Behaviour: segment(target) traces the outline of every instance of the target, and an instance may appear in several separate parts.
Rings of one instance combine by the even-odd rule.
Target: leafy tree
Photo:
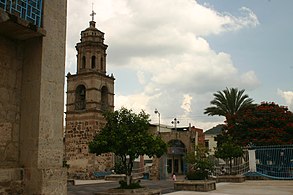
[[[207,114],[212,116],[216,115],[225,117],[234,116],[237,112],[241,111],[246,108],[255,106],[253,103],[253,99],[249,98],[247,94],[244,94],[245,89],[243,89],[239,91],[238,88],[229,88],[231,89],[226,88],[225,90],[221,91],[216,91],[218,92],[213,94],[215,98],[209,103],[213,105],[214,106],[208,107],[206,108],[204,114]]]
[[[243,148],[238,145],[234,143],[233,138],[228,136],[221,144],[222,145],[218,145],[217,149],[216,147],[215,155],[217,158],[221,158],[225,160],[229,160],[230,170],[230,176],[232,173],[232,161],[234,158],[241,157],[243,154]]]
[[[210,157],[208,153],[209,152],[208,148],[207,148],[202,145],[198,145],[196,148],[196,152],[194,153],[188,153],[186,156],[186,162],[190,164],[190,169],[187,174],[187,178],[190,180],[201,180],[208,179],[209,172],[210,173],[213,169],[214,163],[212,159]]]
[[[281,106],[274,103],[268,103],[264,102],[257,106],[252,108],[245,109],[245,111],[241,112],[230,118],[228,118],[227,128],[227,132],[233,137],[236,142],[244,146],[251,144],[254,145],[278,145],[293,144],[293,114],[289,111],[287,107]]]
[[[141,155],[147,155],[150,157],[156,156],[159,157],[163,155],[166,151],[167,147],[164,141],[160,137],[150,134],[148,130],[149,128],[149,115],[142,111],[139,114],[133,113],[133,111],[122,107],[121,109],[113,112],[105,112],[104,116],[107,122],[105,126],[100,133],[96,135],[93,141],[89,143],[89,148],[91,153],[95,153],[97,155],[104,153],[112,152],[120,158],[125,171],[127,179],[127,185],[131,185],[131,176],[134,160]]]

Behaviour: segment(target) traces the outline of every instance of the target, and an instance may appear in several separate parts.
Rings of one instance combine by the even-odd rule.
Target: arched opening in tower
[[[91,63],[92,69],[95,69],[96,65],[96,56],[92,56]]]
[[[101,110],[104,111],[108,110],[109,105],[108,104],[108,88],[105,86],[103,86],[101,90]]]
[[[84,85],[80,85],[76,88],[75,101],[75,109],[78,110],[82,110],[86,108],[86,89]]]

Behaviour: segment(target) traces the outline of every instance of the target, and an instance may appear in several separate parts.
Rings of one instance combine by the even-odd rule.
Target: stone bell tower
[[[69,177],[74,177],[77,175],[82,175],[81,172],[86,174],[82,176],[89,176],[85,173],[91,173],[94,171],[105,171],[105,169],[113,167],[114,162],[114,158],[112,154],[107,154],[96,156],[88,152],[88,143],[93,140],[94,136],[99,132],[106,122],[102,115],[103,111],[110,110],[114,111],[114,77],[106,74],[106,50],[108,46],[104,42],[104,33],[99,30],[95,27],[95,22],[93,16],[96,13],[92,12],[92,21],[89,22],[89,27],[81,32],[81,37],[80,42],[76,44],[77,56],[77,74],[67,74],[67,93],[66,116],[65,146],[66,160],[69,167]]]

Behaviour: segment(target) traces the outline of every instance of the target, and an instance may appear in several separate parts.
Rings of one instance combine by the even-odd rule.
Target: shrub
[[[140,180],[136,181],[138,182],[133,182],[128,185],[127,186],[127,182],[123,180],[121,180],[119,181],[120,187],[117,189],[135,189],[142,188],[142,186],[140,184]]]

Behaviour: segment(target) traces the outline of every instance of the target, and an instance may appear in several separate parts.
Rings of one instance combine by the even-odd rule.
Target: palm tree
[[[217,115],[221,116],[225,116],[227,119],[227,116],[232,116],[234,115],[238,112],[248,107],[255,106],[255,104],[253,104],[253,99],[249,98],[247,94],[244,94],[245,89],[238,91],[238,88],[229,88],[231,89],[226,88],[225,90],[221,91],[217,91],[217,93],[214,93],[215,98],[209,103],[213,105],[214,106],[208,107],[206,108],[204,114],[207,114],[211,116]]]

